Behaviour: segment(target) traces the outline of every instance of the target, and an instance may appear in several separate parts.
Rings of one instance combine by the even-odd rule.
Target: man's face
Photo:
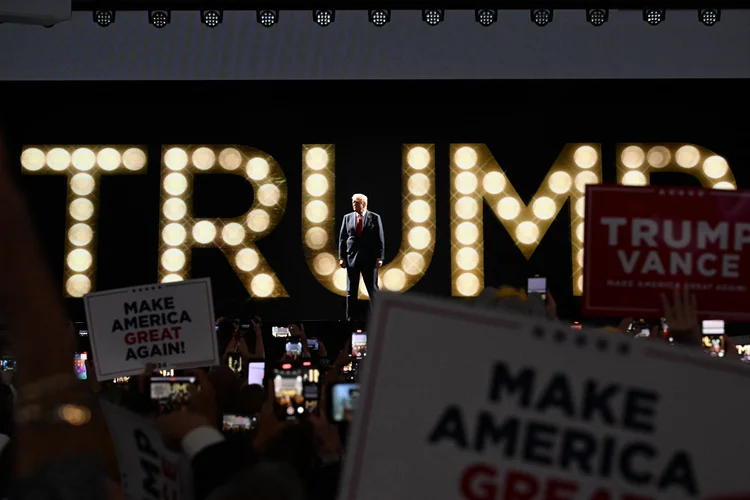
[[[361,199],[360,198],[356,198],[352,200],[352,206],[354,211],[361,214],[362,213],[366,206],[365,202]]]

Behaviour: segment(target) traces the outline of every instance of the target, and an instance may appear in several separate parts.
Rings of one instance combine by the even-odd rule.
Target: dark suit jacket
[[[374,268],[377,259],[384,260],[384,236],[382,223],[379,215],[368,210],[364,215],[363,222],[363,228],[361,237],[357,237],[357,219],[356,212],[351,212],[344,217],[340,232],[338,251],[340,260],[346,260],[348,267],[364,269]]]

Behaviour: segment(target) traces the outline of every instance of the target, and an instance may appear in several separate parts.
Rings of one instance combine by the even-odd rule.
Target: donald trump
[[[356,320],[354,310],[356,306],[361,274],[372,303],[378,291],[378,269],[382,266],[384,258],[384,237],[382,221],[379,215],[368,210],[368,197],[360,193],[352,195],[352,212],[344,216],[341,227],[338,247],[339,265],[347,270],[346,317],[349,321]]]

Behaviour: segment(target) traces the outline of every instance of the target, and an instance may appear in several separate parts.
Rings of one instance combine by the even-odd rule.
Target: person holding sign
[[[356,304],[361,273],[372,304],[378,291],[378,269],[383,265],[385,254],[383,225],[379,215],[366,209],[369,201],[366,195],[358,193],[352,196],[352,203],[353,211],[344,217],[340,232],[338,249],[339,261],[340,266],[347,270],[346,319],[350,321],[354,320],[354,308]]]

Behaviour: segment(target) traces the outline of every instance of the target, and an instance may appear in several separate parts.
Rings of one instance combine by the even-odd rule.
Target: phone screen
[[[80,353],[74,353],[74,366],[76,377],[80,380],[87,380],[87,368],[86,370],[87,352],[82,352]]]
[[[333,422],[349,422],[352,420],[360,392],[360,383],[346,382],[348,383],[336,383],[331,386],[331,414]]]
[[[2,361],[2,370],[5,371],[12,371],[16,369],[16,360],[12,358],[3,358]]]
[[[741,361],[746,362],[750,361],[750,345],[746,344],[742,345],[736,345],[736,348],[739,355],[741,359]]]
[[[256,428],[258,419],[257,415],[244,416],[229,414],[224,414],[222,420],[222,432],[229,434],[237,434],[250,431]]]
[[[300,356],[302,353],[302,340],[298,337],[291,337],[286,343],[285,350],[286,354],[294,356]]]
[[[233,372],[237,374],[241,374],[243,370],[243,359],[240,353],[234,352],[228,353],[227,362],[229,367]]]
[[[309,349],[316,350],[320,349],[319,348],[318,340],[313,338],[308,338],[308,345]]]
[[[319,391],[320,369],[311,361],[303,361],[303,389],[306,405],[306,409],[309,411],[316,407],[319,399]]]
[[[703,335],[702,340],[702,345],[705,351],[714,357],[723,357],[725,354],[725,339],[724,335],[725,331],[725,324],[723,320],[704,320],[702,323],[702,331]]]
[[[279,418],[289,420],[294,419],[305,413],[304,383],[303,385],[303,370],[301,366],[290,363],[282,363],[274,368],[273,388],[277,409],[277,414]]]
[[[547,283],[545,277],[535,276],[537,277],[529,278],[528,277],[527,290],[528,295],[535,294],[540,296],[542,300],[546,300]]]
[[[190,376],[182,376],[180,377],[152,377],[150,381],[150,395],[152,400],[158,402],[160,413],[167,413],[179,410],[189,402],[190,396],[189,389],[191,385],[196,385],[197,381],[196,377]]]
[[[363,359],[367,354],[367,333],[360,330],[356,330],[358,331],[352,333],[351,344],[352,350],[351,357],[358,359]]]
[[[287,337],[291,336],[291,334],[288,327],[280,326],[273,326],[272,329],[272,335],[275,337]]]
[[[248,385],[263,385],[265,370],[265,361],[252,361],[248,363]]]
[[[78,330],[79,337],[80,336],[88,336],[88,330]]]

